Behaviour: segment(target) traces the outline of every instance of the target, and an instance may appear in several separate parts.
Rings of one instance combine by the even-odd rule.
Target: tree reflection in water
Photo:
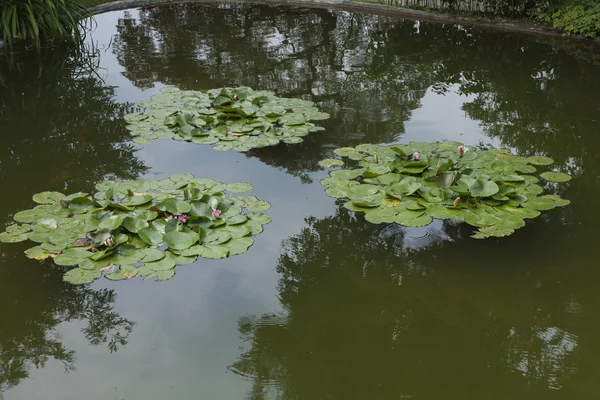
[[[480,122],[484,133],[523,154],[550,154],[568,171],[577,175],[584,167],[580,149],[596,144],[594,115],[600,102],[598,53],[581,45],[447,24],[432,24],[375,15],[330,10],[219,3],[157,6],[126,15],[120,20],[113,50],[125,70],[124,75],[140,88],[147,88],[158,82],[188,89],[241,85],[276,91],[278,95],[311,99],[332,117],[323,123],[328,131],[307,137],[305,144],[255,150],[247,154],[310,181],[308,173],[318,170],[318,161],[331,155],[333,148],[368,143],[387,143],[397,141],[405,130],[404,125],[428,91],[440,94],[453,91],[465,96],[464,110],[468,117]],[[438,136],[455,135],[461,132],[440,132]]]
[[[4,189],[0,204],[0,226],[11,222],[11,214],[31,206],[31,194],[47,190],[57,190],[66,192],[89,191],[95,182],[104,178],[134,179],[147,170],[146,166],[135,157],[135,149],[129,142],[122,117],[132,106],[114,101],[114,89],[105,85],[96,73],[93,54],[74,54],[67,50],[51,49],[39,55],[28,54],[20,58],[0,61],[0,129],[3,144],[0,150],[0,181]],[[62,281],[63,270],[49,261],[42,263],[22,257],[26,245],[1,245],[0,248],[0,347],[0,395],[29,376],[30,367],[42,368],[52,359],[62,362],[66,371],[75,370],[76,354],[62,343],[59,327],[63,322],[80,321],[84,323],[82,333],[91,345],[106,345],[111,353],[126,345],[134,324],[113,310],[116,295],[113,290],[95,290],[87,286],[74,286]]]
[[[319,220],[308,217],[306,227],[299,234],[284,241],[277,269],[281,277],[278,289],[284,314],[240,317],[239,328],[245,346],[239,358],[229,369],[251,381],[252,389],[248,397],[254,399],[376,398],[381,399],[414,398],[467,398],[471,399],[550,398],[560,391],[575,398],[591,398],[598,385],[587,380],[593,369],[593,352],[598,350],[594,340],[583,341],[577,333],[583,326],[580,316],[585,305],[592,306],[594,294],[581,290],[576,298],[554,275],[568,276],[569,272],[557,272],[551,261],[542,256],[537,265],[511,265],[504,249],[493,242],[468,240],[469,229],[461,225],[441,224],[419,230],[402,228],[396,225],[373,225],[341,208],[335,216]],[[520,255],[530,244],[522,238],[507,238],[509,249]]]

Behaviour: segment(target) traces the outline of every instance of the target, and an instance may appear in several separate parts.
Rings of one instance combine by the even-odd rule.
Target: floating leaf
[[[505,236],[526,225],[524,219],[538,217],[541,210],[568,205],[569,201],[554,195],[537,197],[543,192],[536,176],[530,175],[538,172],[533,165],[549,165],[553,160],[543,156],[523,157],[512,155],[505,149],[480,150],[475,147],[455,142],[429,143],[412,142],[408,144],[385,146],[368,144],[333,150],[336,154],[356,160],[361,168],[355,169],[341,169],[330,172],[330,176],[321,181],[328,196],[341,199],[350,199],[343,206],[352,211],[366,213],[365,219],[372,223],[396,223],[406,226],[424,226],[432,222],[432,218],[465,222],[481,229],[473,237],[480,238]],[[548,181],[565,182],[571,178],[567,175],[555,172],[544,172],[540,176]],[[457,152],[458,146],[468,149],[468,153]],[[329,165],[329,159],[323,161],[323,165]]]
[[[263,211],[268,209],[271,207],[270,203],[261,200],[247,205],[247,209],[250,211]]]
[[[125,119],[136,143],[144,144],[165,138],[169,138],[201,144],[215,144],[214,149],[221,151],[234,149],[242,152],[257,147],[272,146],[281,142],[292,144],[303,142],[302,136],[321,130],[309,121],[327,119],[328,115],[317,110],[311,102],[299,99],[290,99],[280,98],[269,92],[257,92],[245,87],[203,91],[183,91],[175,88],[167,94],[154,95],[150,99],[139,104],[147,110],[126,115]]]
[[[545,172],[540,175],[540,176],[544,179],[550,182],[562,183],[567,182],[571,180],[571,176],[565,173],[559,172]]]
[[[33,201],[39,204],[51,204],[56,203],[65,198],[65,195],[59,192],[54,192],[46,191],[48,192],[43,192],[36,194],[32,197]]]
[[[231,183],[226,185],[226,190],[230,192],[237,193],[247,192],[248,191],[252,189],[252,185],[249,184],[244,182],[234,182],[236,183]]]
[[[63,275],[63,280],[70,283],[75,284],[85,284],[90,283],[101,276],[101,271],[88,270],[79,268],[76,268],[69,271]]]
[[[180,232],[176,231],[171,232],[167,233],[163,236],[163,241],[171,248],[177,250],[181,250],[186,249],[193,245],[198,239],[197,234],[193,233]]]
[[[318,165],[324,168],[331,168],[337,166],[343,166],[344,164],[344,162],[340,160],[336,159],[324,159],[319,162]]]
[[[79,266],[65,275],[65,280],[76,283],[89,283],[106,271],[109,279],[127,279],[137,275],[162,280],[173,277],[173,267],[194,262],[199,255],[209,258],[221,258],[245,252],[254,241],[249,236],[261,233],[264,225],[272,220],[267,214],[251,212],[269,208],[270,204],[253,196],[227,196],[224,191],[246,191],[252,186],[241,182],[225,185],[208,178],[196,178],[188,174],[177,174],[159,181],[144,180],[119,182],[107,181],[98,183],[94,194],[78,193],[67,196],[53,192],[44,192],[33,197],[41,204],[32,209],[19,212],[13,217],[23,223],[9,225],[0,235],[0,242],[15,242],[31,240],[39,244],[25,251],[26,257],[38,260],[53,259],[56,265]],[[242,207],[246,207],[250,212],[242,213]],[[221,215],[212,216],[216,209]]]
[[[136,276],[139,270],[135,267],[130,265],[121,265],[118,271],[116,272],[105,275],[107,279],[114,280],[121,280],[128,279],[132,278]]]
[[[229,253],[229,248],[224,246],[216,245],[204,245],[203,248],[202,254],[199,255],[204,258],[215,259],[228,257]]]
[[[528,163],[535,165],[540,165],[540,166],[553,164],[554,162],[551,158],[543,156],[531,156],[526,159]]]

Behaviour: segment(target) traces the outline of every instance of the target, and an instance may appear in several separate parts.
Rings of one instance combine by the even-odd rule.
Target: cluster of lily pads
[[[365,213],[365,219],[372,223],[396,223],[410,227],[430,225],[432,218],[464,222],[478,228],[473,238],[502,237],[512,234],[514,230],[525,226],[525,219],[538,217],[542,211],[571,203],[555,195],[541,195],[544,189],[539,183],[536,167],[552,165],[553,160],[544,156],[523,157],[510,154],[507,149],[493,149],[489,150],[467,147],[460,143],[447,141],[440,143],[411,142],[407,145],[382,146],[363,143],[355,148],[347,147],[334,150],[337,155],[356,161],[347,163],[338,159],[327,159],[320,162],[323,167],[347,166],[333,172],[320,183],[327,187],[326,194],[334,198],[349,199],[344,205],[347,209]],[[562,172],[544,171],[538,176],[549,182],[568,182],[572,177]]]
[[[281,142],[291,144],[303,142],[302,136],[324,129],[308,121],[328,119],[329,115],[318,110],[312,102],[299,99],[280,98],[268,91],[255,91],[247,87],[213,89],[205,91],[181,90],[171,87],[161,89],[162,93],[152,96],[151,100],[139,103],[146,111],[128,114],[124,116],[135,142],[145,144],[162,139],[173,139],[214,146],[215,150],[225,151],[233,149],[242,152],[250,149],[276,145]]]
[[[14,214],[14,220],[19,223],[10,225],[0,236],[0,241],[12,243],[30,240],[40,244],[25,251],[27,257],[38,260],[52,258],[55,264],[63,266],[78,266],[64,274],[64,280],[77,284],[89,283],[103,275],[112,280],[128,279],[137,275],[150,279],[166,280],[174,276],[174,266],[193,263],[198,256],[210,259],[222,258],[243,253],[253,244],[252,236],[261,233],[264,225],[271,221],[270,217],[260,212],[270,207],[269,203],[248,195],[230,196],[226,192],[237,193],[246,192],[253,187],[247,183],[222,184],[211,179],[193,177],[188,174],[177,174],[163,180],[105,181],[98,183],[95,194],[77,193],[67,196],[58,192],[41,192],[32,197],[37,207]]]

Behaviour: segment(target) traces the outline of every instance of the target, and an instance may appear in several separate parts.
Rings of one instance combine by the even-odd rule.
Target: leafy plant
[[[84,0],[0,0],[0,31],[4,42],[11,48],[17,41],[23,41],[27,44],[33,43],[36,48],[59,41],[68,40],[80,42],[84,33],[88,29],[87,22],[91,15]]]
[[[195,178],[188,174],[176,174],[165,180],[109,181],[98,182],[95,194],[77,193],[67,196],[57,192],[42,192],[33,196],[33,201],[40,204],[33,208],[16,213],[13,219],[21,224],[11,224],[0,235],[0,242],[12,243],[30,240],[41,244],[24,251],[28,258],[40,260],[51,258],[57,265],[68,266],[79,265],[64,275],[66,281],[77,284],[89,283],[106,273],[106,277],[113,280],[129,279],[137,275],[150,279],[166,280],[174,276],[174,266],[193,263],[199,256],[211,259],[222,258],[243,253],[254,243],[250,236],[261,233],[264,225],[271,221],[270,217],[257,211],[268,209],[271,205],[252,196],[227,197],[225,191],[234,193],[248,191],[253,187],[246,183],[222,184],[208,178]]]
[[[464,222],[479,228],[473,238],[501,237],[510,235],[517,229],[526,225],[524,219],[538,217],[541,211],[567,205],[571,202],[556,195],[540,195],[544,188],[537,184],[540,180],[532,174],[538,171],[535,166],[546,166],[552,164],[554,160],[544,156],[523,157],[512,155],[505,149],[480,150],[455,142],[439,143],[412,142],[407,145],[382,146],[368,144],[336,149],[335,154],[358,162],[360,168],[333,170],[321,183],[327,187],[325,194],[335,198],[350,198],[344,205],[348,210],[366,213],[365,219],[372,223],[395,223],[410,227],[429,225],[434,218]],[[539,176],[550,182],[566,182],[572,178],[564,173],[546,171]],[[323,166],[335,165],[332,160],[324,160]]]
[[[281,141],[289,144],[302,142],[302,137],[312,132],[324,130],[308,121],[327,119],[329,115],[321,112],[309,101],[276,97],[271,91],[254,91],[247,87],[212,89],[204,92],[188,90],[184,91],[171,87],[161,89],[161,94],[154,95],[151,100],[140,103],[147,111],[129,114],[125,118],[136,143],[146,144],[156,140],[171,138],[201,144],[215,145],[213,149],[223,151],[231,150],[244,151],[254,148],[276,145]]]
[[[600,3],[594,0],[572,0],[557,5],[544,12],[540,13],[537,17],[539,20],[552,25],[554,28],[563,30],[568,34],[579,34],[584,36],[593,38],[600,34]]]

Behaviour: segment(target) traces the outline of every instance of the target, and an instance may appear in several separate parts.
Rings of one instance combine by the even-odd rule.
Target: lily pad
[[[174,174],[170,178],[157,181],[147,180],[117,182],[105,181],[98,183],[94,194],[76,193],[68,196],[55,192],[44,192],[33,197],[41,205],[15,214],[18,223],[7,226],[5,231],[0,233],[0,241],[10,243],[31,240],[38,243],[24,252],[28,258],[39,260],[52,259],[56,265],[78,267],[66,273],[65,280],[74,283],[88,283],[100,277],[104,271],[108,279],[119,280],[139,276],[149,279],[165,280],[173,276],[175,266],[193,263],[200,255],[205,258],[221,258],[244,253],[255,242],[250,236],[262,233],[264,225],[272,222],[269,216],[258,211],[268,209],[270,204],[253,196],[232,196],[224,192],[244,192],[252,186],[242,182],[223,184],[208,178],[195,178],[189,174]]]
[[[121,265],[118,271],[116,272],[105,275],[107,279],[114,280],[120,280],[129,279],[134,277],[138,274],[138,270],[136,267],[129,265]]]
[[[571,180],[571,176],[565,173],[559,172],[545,172],[540,175],[540,177],[550,182],[561,183],[567,182]]]
[[[377,224],[384,223],[396,223],[409,227],[424,226],[432,222],[433,218],[467,223],[480,229],[473,237],[480,238],[507,236],[526,225],[524,219],[538,217],[541,211],[568,205],[569,201],[556,195],[538,196],[545,190],[538,184],[537,169],[533,165],[548,165],[553,162],[550,158],[542,156],[524,157],[510,154],[507,149],[481,149],[455,142],[430,143],[412,142],[408,144],[388,146],[365,144],[355,147],[345,147],[334,150],[337,155],[359,161],[360,169],[343,168],[330,172],[330,176],[321,181],[327,195],[339,199],[350,199],[342,205],[353,212],[364,212],[366,221]],[[538,176],[553,182],[566,182],[571,178],[567,175],[555,172],[544,172]],[[333,162],[328,159],[323,161],[324,166],[345,166],[342,162]]]
[[[221,151],[234,150],[242,152],[255,148],[275,145],[281,142],[294,144],[303,142],[302,136],[322,129],[309,121],[326,119],[330,115],[317,111],[312,102],[299,99],[288,99],[277,97],[272,92],[255,91],[247,87],[213,89],[205,91],[180,90],[176,88],[167,88],[171,92],[152,96],[151,100],[141,102],[140,106],[146,109],[143,113],[136,112],[125,116],[127,128],[132,134],[136,143],[145,144],[164,138],[192,142],[198,144],[214,145],[213,149]]]
[[[324,168],[329,168],[337,166],[343,166],[344,164],[344,162],[340,160],[336,159],[324,159],[319,162],[318,165]]]

